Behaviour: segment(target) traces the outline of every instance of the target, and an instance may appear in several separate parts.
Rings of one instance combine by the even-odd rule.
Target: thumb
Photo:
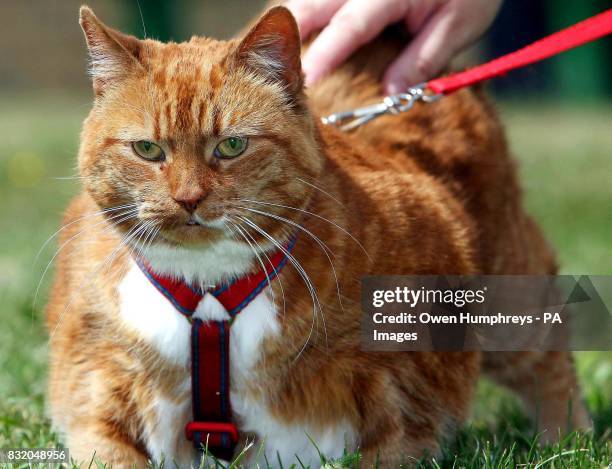
[[[456,26],[455,15],[449,13],[446,9],[442,8],[431,17],[417,35],[389,67],[386,72],[383,80],[386,92],[392,94],[406,91],[409,87],[423,82],[433,77],[444,68],[459,48],[463,46],[464,34]]]

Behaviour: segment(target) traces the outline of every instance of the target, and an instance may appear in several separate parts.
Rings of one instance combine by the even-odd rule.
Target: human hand
[[[404,91],[410,86],[426,81],[439,73],[456,54],[475,40],[490,26],[500,7],[502,0],[289,0],[286,6],[290,9],[296,18],[303,39],[316,30],[323,29],[304,56],[302,64],[307,84],[312,84],[331,71],[361,46],[373,39],[388,25],[398,22],[404,22],[413,39],[386,70],[383,81],[386,92],[392,94]]]

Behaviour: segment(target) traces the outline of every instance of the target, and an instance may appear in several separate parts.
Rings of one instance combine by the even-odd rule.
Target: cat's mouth
[[[199,219],[192,216],[186,223],[187,226],[200,226],[204,227],[205,226],[202,221],[199,220]]]
[[[161,229],[157,232],[156,237],[160,242],[176,246],[181,246],[188,247],[192,246],[197,247],[209,244],[227,236],[227,231],[225,218],[223,215],[212,218],[204,217],[194,213],[184,217],[182,220],[175,220],[167,219],[162,225]]]
[[[213,219],[209,220],[205,220],[196,213],[193,213],[190,217],[185,223],[187,227],[222,229],[225,225],[224,218],[223,216]]]

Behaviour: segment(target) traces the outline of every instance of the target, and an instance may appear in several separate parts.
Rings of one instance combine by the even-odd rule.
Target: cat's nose
[[[205,197],[204,191],[197,191],[193,192],[173,195],[173,199],[180,204],[184,209],[190,213],[194,212]]]
[[[192,199],[190,200],[177,200],[177,202],[185,208],[189,213],[193,213],[196,209],[201,200],[202,199]]]

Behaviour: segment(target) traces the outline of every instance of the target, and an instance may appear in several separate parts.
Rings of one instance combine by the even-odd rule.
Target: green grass
[[[58,245],[52,242],[38,260],[34,258],[40,247],[57,228],[63,207],[78,187],[73,180],[55,179],[73,175],[80,123],[89,108],[89,97],[41,97],[24,99],[1,98],[0,118],[3,140],[0,156],[0,195],[2,202],[0,241],[0,447],[50,447],[58,443],[44,415],[47,345],[42,312],[50,275],[42,282],[41,294],[34,309],[32,304],[38,281]],[[532,105],[526,106],[506,106],[503,112],[513,150],[521,162],[521,170],[529,211],[535,215],[558,250],[564,273],[612,274],[612,107],[570,108]],[[578,370],[595,423],[594,434],[572,435],[558,445],[541,447],[534,443],[534,436],[514,397],[485,381],[481,383],[472,418],[456,440],[449,443],[441,459],[421,461],[423,467],[470,467],[509,468],[521,465],[528,467],[606,467],[612,458],[612,354],[608,352],[576,353]],[[348,465],[359,455],[348,455],[343,464]]]

